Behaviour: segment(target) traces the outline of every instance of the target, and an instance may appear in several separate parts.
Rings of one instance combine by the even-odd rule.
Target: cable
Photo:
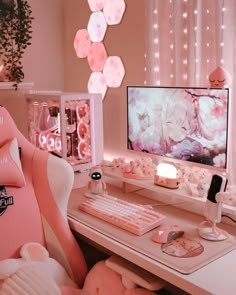
[[[222,214],[221,217],[225,217],[229,219],[233,222],[236,223],[236,220],[229,216],[224,214]]]

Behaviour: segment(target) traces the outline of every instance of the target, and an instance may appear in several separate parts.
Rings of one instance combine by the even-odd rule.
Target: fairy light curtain
[[[218,66],[224,66],[232,75],[234,67],[234,61],[235,25],[235,18],[236,2],[232,0],[152,0],[146,2],[147,8],[146,16],[147,22],[146,59],[146,84],[154,85],[203,86],[208,86],[208,74]]]
[[[232,126],[236,126],[236,103],[233,99],[235,95],[234,85],[236,84],[236,0],[150,0],[146,2],[146,24],[147,28],[146,43],[146,51],[144,57],[146,61],[145,72],[145,79],[144,84],[149,85],[172,86],[182,86],[209,87],[208,76],[216,67],[221,66],[225,68],[230,74],[232,78],[231,88],[230,119],[228,165],[229,172],[232,182],[236,185],[236,146],[233,142],[233,133]]]

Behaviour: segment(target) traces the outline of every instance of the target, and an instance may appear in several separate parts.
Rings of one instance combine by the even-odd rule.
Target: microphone
[[[206,205],[206,209],[205,213],[206,221],[201,222],[198,228],[199,234],[202,238],[213,241],[220,240],[224,240],[229,236],[226,232],[220,229],[216,225],[217,222],[218,224],[221,220],[222,203],[228,181],[225,176],[215,174],[212,177],[211,183],[208,191]]]
[[[217,175],[213,175],[210,186],[208,192],[206,204],[206,213],[205,215],[207,219],[214,223],[219,223],[221,220],[222,198],[218,197],[220,196],[219,192],[225,192],[227,184],[227,179],[223,176]]]

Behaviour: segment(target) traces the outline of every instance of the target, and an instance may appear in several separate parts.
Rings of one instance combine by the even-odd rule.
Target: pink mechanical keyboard
[[[88,199],[79,204],[79,209],[85,212],[103,220],[119,227],[139,236],[143,234],[160,225],[166,217],[163,215],[150,208],[145,208],[144,206],[126,201],[120,199],[109,195],[97,195],[94,197]]]

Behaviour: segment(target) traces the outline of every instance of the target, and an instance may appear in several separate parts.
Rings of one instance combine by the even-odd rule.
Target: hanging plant
[[[33,17],[31,16],[32,12],[28,3],[24,0],[0,0],[0,57],[2,61],[2,66],[4,73],[1,74],[4,75],[4,80],[10,81],[14,82],[13,86],[17,89],[19,83],[24,79],[24,75],[22,63],[22,59],[25,51],[28,46],[32,44],[30,42],[32,31],[32,23]]]

